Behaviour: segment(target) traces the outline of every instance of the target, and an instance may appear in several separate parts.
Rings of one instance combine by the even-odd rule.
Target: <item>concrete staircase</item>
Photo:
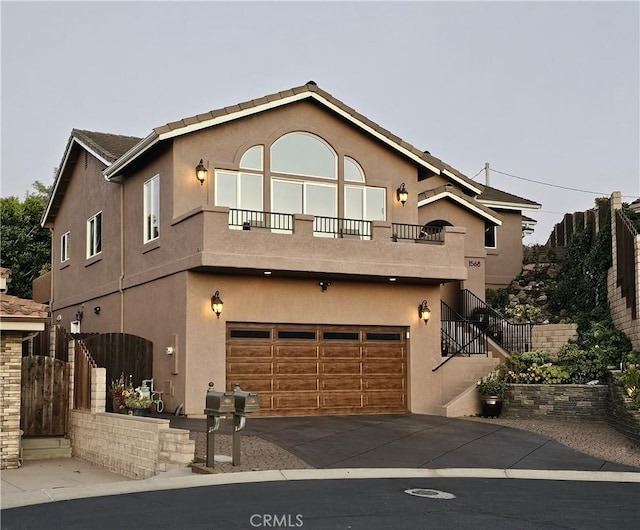
[[[69,439],[62,437],[27,437],[22,439],[22,460],[38,460],[58,458],[71,458],[71,444]]]

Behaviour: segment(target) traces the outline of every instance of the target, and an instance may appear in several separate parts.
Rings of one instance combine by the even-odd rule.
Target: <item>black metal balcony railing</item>
[[[293,232],[293,217],[291,214],[271,213],[259,211],[235,209],[230,209],[229,214],[229,226],[248,230],[252,228],[263,228],[275,231]]]
[[[371,221],[351,219],[314,216],[314,234],[326,237],[342,238],[363,239],[367,240],[371,239]]]
[[[392,238],[395,242],[400,239],[405,240],[423,241],[440,242],[444,242],[444,232],[443,227],[438,227],[426,225],[418,225],[406,224],[392,223]]]

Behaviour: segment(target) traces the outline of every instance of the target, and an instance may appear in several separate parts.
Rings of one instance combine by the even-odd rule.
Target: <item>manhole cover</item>
[[[408,494],[419,497],[435,499],[452,499],[457,498],[453,494],[439,490],[432,489],[414,488],[403,491]]]

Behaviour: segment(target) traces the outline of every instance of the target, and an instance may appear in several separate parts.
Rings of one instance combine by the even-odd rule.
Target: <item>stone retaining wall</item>
[[[608,387],[604,385],[564,385],[510,384],[507,388],[505,399],[503,415],[507,417],[523,417],[530,418],[534,417],[573,420],[605,421],[607,410],[607,403]]]
[[[552,359],[555,359],[559,350],[565,345],[573,341],[577,340],[578,336],[577,329],[577,324],[552,324],[534,325],[532,332],[532,340],[533,350],[541,349],[549,353]]]
[[[640,446],[640,411],[627,408],[626,403],[630,401],[625,395],[622,387],[613,381],[613,377],[610,376],[607,397],[608,413],[606,417],[607,422],[618,431]]]

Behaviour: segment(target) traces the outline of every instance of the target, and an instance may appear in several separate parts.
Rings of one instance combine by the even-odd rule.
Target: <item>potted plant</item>
[[[498,371],[494,371],[480,379],[477,383],[477,390],[480,395],[481,407],[481,415],[484,417],[499,417],[503,406],[503,401],[506,390],[506,381]]]
[[[112,381],[109,392],[109,396],[112,398],[113,412],[120,413],[127,413],[127,406],[125,402],[127,397],[133,392],[133,385],[131,381],[132,376],[129,376],[129,382],[126,381],[124,374],[122,374],[118,380]]]
[[[145,395],[138,389],[129,394],[125,400],[125,403],[128,408],[132,410],[133,415],[140,416],[145,416],[147,413],[151,404],[151,399]]]

